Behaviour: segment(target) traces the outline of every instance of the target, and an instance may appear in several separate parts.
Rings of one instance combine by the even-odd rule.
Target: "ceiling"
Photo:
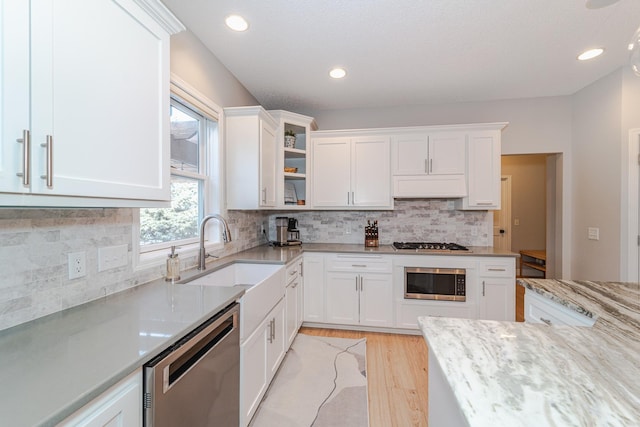
[[[235,0],[162,0],[174,13],[240,81],[265,108],[305,112],[317,110],[449,103],[563,95],[572,94],[628,62],[627,46],[640,22],[640,0],[623,0],[602,9],[586,9],[584,0]],[[233,32],[224,25],[224,18],[231,14],[241,14],[250,24],[249,30],[242,33]],[[605,53],[601,57],[585,62],[576,61],[576,55],[591,47],[605,47]],[[335,80],[328,77],[329,70],[336,65],[345,67],[348,74],[343,80]]]

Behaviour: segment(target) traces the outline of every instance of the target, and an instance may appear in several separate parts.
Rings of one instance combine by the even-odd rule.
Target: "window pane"
[[[171,208],[144,208],[140,210],[140,246],[169,242],[172,241],[199,238],[198,224],[202,215],[201,209],[202,181],[174,175],[171,179]]]
[[[171,154],[171,167],[177,169],[199,173],[199,152],[200,126],[200,117],[185,107],[180,108],[172,104],[170,112]]]

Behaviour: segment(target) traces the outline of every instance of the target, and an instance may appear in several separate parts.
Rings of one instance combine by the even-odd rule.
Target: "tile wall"
[[[427,200],[410,199],[395,200],[395,207],[393,211],[334,211],[284,212],[269,216],[269,237],[275,240],[275,216],[287,216],[297,218],[301,241],[305,242],[324,243],[343,243],[364,244],[364,228],[368,220],[378,220],[379,236],[380,244],[390,244],[395,241],[455,242],[463,245],[474,246],[485,246],[492,245],[492,213],[484,211],[461,211],[454,209],[454,200],[434,199]]]
[[[165,265],[134,271],[131,252],[132,245],[133,209],[0,209],[0,270],[4,276],[0,280],[0,330],[16,325],[126,289],[160,278],[164,274]],[[266,218],[265,214],[254,211],[228,213],[228,221],[235,239],[215,256],[224,256],[259,245],[264,242],[258,228]],[[97,271],[98,248],[124,244],[128,245],[128,265],[101,272]],[[67,253],[84,251],[86,255],[87,276],[81,278],[68,280]],[[196,266],[196,255],[181,259],[183,269]]]

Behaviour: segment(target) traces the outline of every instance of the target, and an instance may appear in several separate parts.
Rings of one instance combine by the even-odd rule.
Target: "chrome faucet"
[[[228,225],[226,220],[221,216],[217,214],[213,214],[204,217],[200,224],[200,234],[199,251],[198,266],[198,270],[205,270],[206,266],[205,261],[207,257],[211,256],[210,254],[206,253],[204,241],[204,236],[205,226],[208,221],[212,219],[216,219],[220,222],[223,227],[222,235],[224,243],[231,242],[231,233]]]

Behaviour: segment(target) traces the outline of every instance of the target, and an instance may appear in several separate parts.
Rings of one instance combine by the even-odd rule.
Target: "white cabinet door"
[[[429,174],[434,175],[464,175],[465,171],[466,149],[466,133],[461,133],[454,132],[450,133],[438,133],[429,135]]]
[[[368,137],[352,139],[351,158],[351,188],[352,196],[351,205],[356,206],[392,206],[391,191],[390,164],[389,160],[390,150],[389,137]]]
[[[479,306],[478,315],[480,319],[489,320],[498,320],[515,321],[515,258],[498,258],[492,259],[488,258],[479,262],[479,269],[478,282],[480,287],[479,292]]]
[[[162,25],[133,2],[101,0],[90,2],[57,0],[46,2],[19,1],[2,2],[2,50],[0,78],[2,101],[0,116],[1,129],[0,174],[0,204],[26,206],[100,206],[96,198],[109,199],[108,206],[139,206],[144,201],[170,201],[169,138],[169,26],[181,26],[167,14]],[[78,196],[83,198],[22,197],[14,194],[58,196]],[[16,143],[28,132],[30,144]]]
[[[284,357],[287,340],[285,329],[285,305],[284,300],[281,300],[272,311],[268,317],[269,321],[271,324],[271,335],[266,338],[268,338],[267,353],[267,374],[268,382],[271,381]]]
[[[32,192],[40,194],[152,200],[170,200],[169,185],[169,34],[153,19],[132,2],[103,0],[89,2],[55,0],[32,3],[31,16],[31,66]]]
[[[313,177],[312,181],[313,191],[313,205],[317,207],[337,207],[348,206],[350,202],[351,192],[350,179],[351,169],[351,147],[349,139],[345,138],[331,138],[313,141]]]
[[[59,424],[58,427],[85,427],[142,426],[142,404],[141,399],[143,394],[142,383],[142,371],[139,369],[134,372]]]
[[[313,205],[317,207],[392,207],[389,156],[390,148],[389,137],[353,137],[351,138],[318,138],[313,141]]]
[[[260,120],[260,207],[274,207],[276,204],[276,140],[275,130],[263,120]]]
[[[240,417],[242,426],[247,426],[260,402],[263,395],[267,388],[269,379],[267,372],[267,353],[268,339],[271,333],[270,318],[267,319],[270,321],[264,321],[248,339],[241,346],[241,350],[240,397]]]
[[[363,325],[381,327],[389,327],[393,326],[393,287],[391,274],[368,274],[362,273],[361,278],[360,303],[360,323]]]
[[[30,70],[29,63],[29,0],[14,0],[0,2],[0,180],[0,192],[6,192],[17,193],[29,190],[29,186],[23,184],[23,178],[17,175],[23,173],[24,149],[25,145],[16,141],[22,139],[25,133],[30,134],[29,110],[30,106],[29,77]]]
[[[404,135],[392,137],[392,160],[393,164],[392,171],[394,175],[424,175],[428,174],[428,148],[429,144],[427,134],[419,134],[415,135]]]
[[[485,320],[500,320],[515,321],[515,280],[496,278],[481,278],[480,300],[479,311],[479,318]]]
[[[274,207],[276,203],[276,133],[277,123],[261,106],[233,107],[224,109],[225,118],[226,154],[225,158],[226,170],[226,188],[227,209],[257,209]]]
[[[326,272],[326,297],[327,301],[326,312],[326,323],[349,324],[359,324],[359,294],[360,278],[359,274],[349,273]]]
[[[324,256],[315,254],[305,253],[303,256],[303,275],[304,281],[303,294],[304,302],[303,317],[306,322],[325,322],[325,312],[324,273]]]
[[[501,203],[500,181],[501,175],[501,159],[500,130],[493,131],[479,131],[471,132],[468,137],[467,181],[468,185],[468,196],[455,203],[457,208],[475,210],[500,209]]]
[[[426,130],[423,134],[393,136],[392,154],[393,170],[393,197],[421,197],[450,198],[466,196],[467,192],[465,180],[466,152],[466,134],[462,132],[438,132],[429,134]]]
[[[299,325],[299,296],[301,289],[299,285],[301,279],[297,278],[286,287],[285,300],[286,305],[285,309],[286,317],[286,334],[287,348],[290,346],[297,333]]]

